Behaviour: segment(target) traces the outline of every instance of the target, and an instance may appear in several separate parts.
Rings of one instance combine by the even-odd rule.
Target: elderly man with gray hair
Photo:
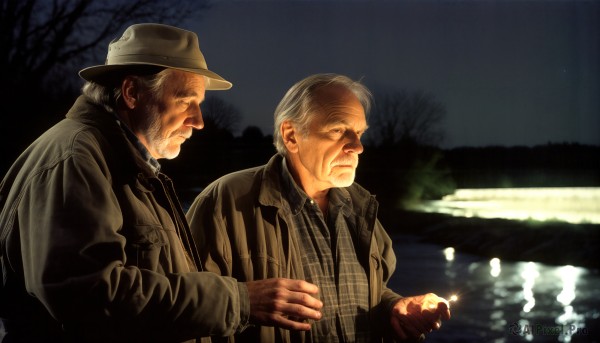
[[[79,75],[87,81],[80,96],[62,121],[44,133],[24,151],[0,183],[0,315],[5,331],[0,333],[1,342],[169,342],[198,341],[201,337],[231,335],[253,324],[274,325],[293,330],[308,330],[311,326],[289,318],[319,319],[321,302],[310,295],[318,291],[317,287],[303,280],[275,279],[241,283],[235,279],[203,271],[201,259],[170,178],[161,172],[158,160],[176,158],[184,141],[204,126],[199,104],[204,100],[206,90],[226,90],[232,84],[208,69],[195,33],[167,25],[137,24],[126,29],[122,36],[110,43],[106,63],[81,70]]]
[[[442,319],[450,319],[449,303],[432,293],[404,298],[386,286],[394,270],[396,261],[390,239],[377,217],[378,203],[372,195],[354,181],[359,156],[363,151],[361,137],[367,129],[366,115],[370,106],[370,93],[365,86],[343,75],[331,74],[316,74],[299,81],[289,89],[275,110],[274,142],[277,152],[266,165],[232,173],[215,181],[199,194],[186,215],[206,269],[245,281],[281,277],[307,280],[319,287],[319,298],[323,303],[321,320],[311,322],[311,331],[292,331],[282,328],[259,326],[230,337],[229,341],[258,342],[378,342],[399,339],[421,340],[426,333],[440,328]]]

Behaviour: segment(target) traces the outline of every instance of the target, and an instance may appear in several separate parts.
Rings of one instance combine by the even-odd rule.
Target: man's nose
[[[199,130],[204,127],[204,123],[202,113],[200,106],[193,106],[190,110],[191,114],[190,115],[187,119],[185,124],[188,126],[193,127],[191,128]]]
[[[344,152],[349,153],[354,153],[361,154],[364,150],[364,148],[360,139],[359,135],[353,132],[349,132],[348,135],[348,141],[345,145],[344,148]]]

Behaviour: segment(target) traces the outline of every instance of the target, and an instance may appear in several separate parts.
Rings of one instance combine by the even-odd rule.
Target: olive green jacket
[[[229,174],[212,183],[199,194],[186,214],[205,269],[220,274],[234,277],[241,281],[279,277],[304,279],[301,257],[302,252],[297,242],[290,233],[290,216],[300,210],[291,208],[280,188],[282,157],[276,154],[266,165]],[[355,182],[352,186],[343,189],[351,198],[359,237],[357,256],[368,274],[370,289],[370,301],[373,341],[380,341],[389,334],[389,311],[400,296],[385,286],[394,270],[396,261],[391,240],[376,217],[378,205],[374,197]],[[271,327],[253,327],[234,337],[230,337],[229,341],[260,342],[305,342],[304,334]]]
[[[246,287],[234,279],[205,272],[198,272],[199,258],[171,181],[166,175],[152,171],[118,125],[113,115],[81,95],[64,119],[41,136],[20,156],[4,178],[0,187],[0,263],[2,274],[0,285],[0,315],[10,337],[17,341],[62,342],[179,342],[211,335],[230,335],[245,326],[249,316],[249,302]]]

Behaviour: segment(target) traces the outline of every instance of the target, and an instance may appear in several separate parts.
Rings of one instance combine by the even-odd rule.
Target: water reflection
[[[403,294],[420,294],[424,291],[433,291],[443,296],[458,295],[459,300],[451,303],[453,318],[444,324],[443,330],[428,335],[427,342],[594,342],[600,339],[598,324],[600,320],[600,277],[596,271],[570,266],[553,266],[532,262],[514,262],[501,260],[497,258],[485,259],[458,251],[451,247],[441,247],[431,244],[418,243],[410,237],[400,236],[393,238],[398,261],[397,270],[389,286]]]
[[[565,266],[557,269],[557,273],[562,281],[563,287],[561,293],[557,296],[557,300],[563,304],[564,306],[568,306],[575,298],[575,292],[577,280],[581,272],[581,270],[572,266]]]
[[[523,290],[522,292],[525,303],[523,307],[523,312],[530,312],[535,305],[535,299],[533,289],[535,281],[539,274],[536,263],[532,262],[529,262],[524,265],[520,264],[521,270],[520,274],[523,279]]]
[[[493,277],[497,277],[500,275],[501,271],[501,262],[499,258],[492,258],[490,261],[490,275]]]
[[[556,320],[557,324],[570,328],[565,336],[564,342],[570,342],[573,334],[575,334],[576,330],[585,330],[585,316],[576,313],[574,308],[571,304],[575,299],[577,290],[576,288],[580,275],[584,273],[584,270],[571,266],[565,266],[557,269],[557,273],[562,282],[562,291],[557,295],[556,299],[563,305],[564,313],[559,316]]]

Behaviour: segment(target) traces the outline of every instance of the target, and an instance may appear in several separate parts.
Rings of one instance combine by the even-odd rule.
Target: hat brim
[[[104,83],[117,75],[121,75],[129,69],[133,69],[144,66],[153,67],[169,68],[189,72],[207,77],[206,90],[226,90],[232,88],[232,83],[226,80],[219,75],[207,69],[187,68],[180,68],[158,64],[146,63],[128,63],[124,64],[98,65],[85,68],[79,71],[79,76],[88,81],[102,83]]]

